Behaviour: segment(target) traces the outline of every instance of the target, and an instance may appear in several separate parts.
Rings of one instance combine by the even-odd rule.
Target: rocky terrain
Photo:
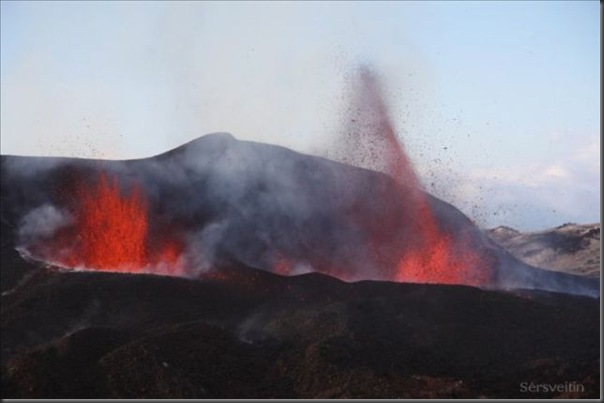
[[[578,224],[568,223],[555,228],[534,232],[520,232],[510,227],[498,227],[487,231],[488,235],[516,257],[528,264],[545,269],[596,278],[600,278],[600,223],[588,224]]]
[[[497,292],[462,286],[425,285],[370,281],[347,283],[319,273],[285,277],[226,262],[218,274],[195,280],[150,275],[64,271],[42,267],[16,289],[2,295],[1,321],[2,341],[2,397],[7,398],[481,398],[599,397],[599,299],[536,291]],[[540,384],[578,383],[582,390],[530,393],[521,390],[522,383]]]

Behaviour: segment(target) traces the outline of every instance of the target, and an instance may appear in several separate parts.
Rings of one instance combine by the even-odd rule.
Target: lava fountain
[[[82,268],[91,270],[138,273],[147,272],[162,274],[179,275],[182,270],[181,258],[185,243],[178,238],[155,240],[149,228],[149,212],[148,203],[140,187],[134,183],[128,194],[122,194],[116,175],[112,177],[101,171],[96,181],[91,184],[85,184],[82,180],[78,181],[72,194],[71,212],[74,224],[59,231],[45,250],[50,250],[59,256],[51,256],[50,261],[55,261],[62,266],[72,268]]]
[[[453,284],[464,284],[478,286],[489,285],[493,275],[493,265],[486,253],[472,245],[467,234],[455,237],[440,227],[426,194],[422,189],[421,183],[403,146],[397,136],[378,80],[374,73],[367,68],[361,68],[356,85],[351,110],[346,129],[346,154],[353,159],[348,162],[372,169],[379,170],[391,176],[406,189],[405,203],[399,206],[402,213],[395,224],[405,229],[411,235],[402,241],[396,259],[394,271],[389,270],[389,279],[402,282]],[[371,239],[372,249],[379,250],[379,240]]]

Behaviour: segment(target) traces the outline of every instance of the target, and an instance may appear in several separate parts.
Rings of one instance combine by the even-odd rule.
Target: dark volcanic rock
[[[584,397],[599,397],[599,364],[599,301],[589,298],[543,292],[526,291],[518,294],[480,290],[472,287],[405,284],[368,281],[348,284],[317,274],[283,277],[239,266],[233,279],[192,280],[146,275],[44,271],[2,299],[3,373],[6,397],[209,398],[322,398],[471,397],[528,397],[520,392],[520,382],[558,383],[565,380],[585,381]]]
[[[40,269],[40,264],[29,263],[22,258],[16,249],[15,230],[14,226],[2,220],[0,222],[1,233],[0,244],[1,251],[0,256],[0,288],[2,293],[8,291],[17,285],[23,279],[31,275]]]

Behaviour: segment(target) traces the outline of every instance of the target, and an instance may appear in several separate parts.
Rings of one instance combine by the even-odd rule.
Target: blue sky
[[[483,226],[508,225],[523,229],[537,229],[568,222],[600,221],[600,4],[594,1],[543,2],[306,2],[1,2],[1,147],[4,154],[131,158],[157,154],[210,131],[229,131],[237,137],[283,145],[304,152],[326,156],[342,123],[351,70],[359,63],[371,64],[383,76],[394,121],[429,190],[458,206]]]

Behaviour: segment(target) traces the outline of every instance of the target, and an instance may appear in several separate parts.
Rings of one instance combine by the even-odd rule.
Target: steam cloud
[[[71,224],[73,220],[71,216],[66,212],[50,204],[46,204],[32,210],[24,216],[21,224],[19,227],[19,238],[26,244],[31,242],[40,238],[48,238],[55,234],[57,230]]]

